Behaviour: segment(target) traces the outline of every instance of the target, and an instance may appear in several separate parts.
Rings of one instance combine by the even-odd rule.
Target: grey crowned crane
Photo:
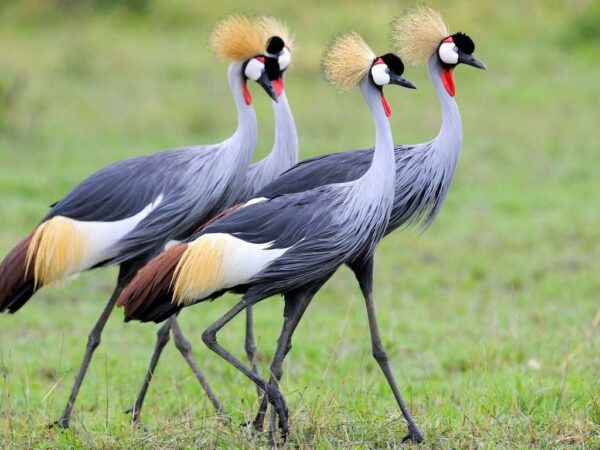
[[[261,16],[255,19],[264,28],[265,36],[275,36],[268,41],[267,54],[277,58],[281,77],[272,81],[279,95],[277,102],[272,102],[275,122],[275,134],[273,146],[270,153],[266,157],[250,166],[245,174],[241,188],[233,204],[241,204],[253,198],[256,193],[298,162],[298,141],[296,127],[283,85],[291,59],[291,54],[293,47],[293,39],[284,23],[268,16]],[[202,381],[201,372],[192,355],[191,342],[183,336],[174,314],[158,331],[156,342],[149,366],[133,407],[126,412],[132,413],[132,422],[139,422],[141,411],[147,390],[151,381],[161,354],[169,339],[170,330],[173,329],[174,340],[177,347],[198,378]],[[247,327],[246,346],[248,357],[256,372],[255,358],[254,354],[256,350],[251,326]],[[252,323],[251,312],[248,316],[248,322]],[[205,223],[199,223],[197,228],[201,228]]]
[[[90,269],[112,265],[120,266],[116,288],[89,336],[83,360],[64,411],[54,425],[68,427],[73,406],[94,351],[99,344],[102,331],[121,291],[140,267],[163,249],[168,242],[189,236],[196,226],[234,203],[243,190],[243,181],[256,145],[257,123],[247,80],[256,81],[273,100],[277,102],[277,92],[282,86],[278,59],[265,53],[266,36],[262,23],[243,16],[229,16],[217,24],[211,35],[211,43],[217,57],[229,61],[228,79],[237,110],[238,124],[232,136],[218,144],[180,148],[118,162],[95,173],[76,187],[64,198],[55,204],[29,236],[19,243],[0,264],[0,311],[13,313],[20,309],[39,288]],[[218,411],[223,409],[203,377],[198,373],[209,398]]]
[[[392,135],[387,116],[389,107],[383,95],[383,87],[391,83],[413,88],[413,84],[402,78],[403,64],[393,53],[377,57],[357,33],[348,33],[335,39],[324,55],[323,66],[327,79],[338,88],[348,88],[358,84],[374,118],[376,132],[374,157],[370,166],[363,176],[353,181],[322,186],[305,192],[252,200],[233,212],[216,221],[186,241],[162,253],[141,269],[119,297],[118,306],[124,306],[126,319],[158,322],[167,319],[175,309],[218,297],[227,291],[243,293],[241,301],[207,329],[202,336],[204,344],[244,374],[266,393],[277,414],[282,437],[288,434],[288,410],[277,385],[286,349],[285,345],[302,313],[308,289],[316,290],[345,262],[372,255],[387,226],[393,204],[395,167]],[[245,308],[276,294],[284,295],[284,322],[270,370],[274,376],[267,382],[231,354],[217,342],[217,333]]]

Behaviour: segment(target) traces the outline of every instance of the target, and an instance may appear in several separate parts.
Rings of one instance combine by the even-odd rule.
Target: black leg
[[[223,415],[225,414],[225,410],[217,398],[198,365],[193,357],[191,343],[183,334],[180,328],[175,315],[168,320],[170,323],[176,347],[180,352],[190,367],[206,393],[207,396],[218,414]]]
[[[282,367],[284,359],[292,348],[291,341],[296,328],[308,306],[312,300],[318,288],[313,288],[300,293],[290,294],[286,294],[284,298],[285,303],[284,312],[284,321],[275,352],[270,368],[270,375],[269,384],[278,387],[280,381],[282,376]],[[253,427],[260,432],[263,428],[268,404],[267,397],[263,395],[260,403],[259,410],[253,422]],[[273,428],[273,414],[271,417],[271,437]]]
[[[246,310],[246,322],[245,345],[245,349],[247,356],[248,360],[252,367],[252,371],[257,375],[259,374],[257,364],[256,353],[257,349],[255,343],[254,335],[253,318],[253,309],[250,305]],[[258,398],[262,395],[262,390],[257,385],[256,389]]]
[[[95,325],[88,336],[87,345],[81,365],[73,386],[66,406],[60,418],[48,426],[52,427],[55,426],[62,428],[68,428],[70,425],[70,419],[73,407],[82,383],[87,371],[95,350],[101,342],[101,334],[114,307],[120,293],[125,284],[119,282],[112,295]]]
[[[358,280],[365,299],[369,323],[372,345],[372,354],[383,372],[394,395],[398,405],[408,425],[409,434],[404,437],[403,441],[411,441],[417,443],[423,442],[423,436],[415,423],[399,390],[389,364],[388,356],[381,342],[372,293],[373,267],[373,258],[369,259],[351,267],[355,273]]]
[[[48,426],[53,427],[69,428],[71,413],[79,391],[95,350],[99,345],[101,341],[101,335],[103,330],[121,292],[139,268],[143,261],[139,260],[124,263],[120,265],[117,284],[110,298],[97,322],[88,336],[88,340],[83,360],[73,386],[66,406],[61,417]]]
[[[288,432],[287,418],[288,414],[287,407],[283,397],[277,388],[269,385],[261,378],[250,369],[248,368],[218,343],[216,337],[218,332],[238,314],[246,308],[261,300],[261,298],[252,298],[250,294],[246,294],[243,299],[212,325],[202,334],[203,342],[212,350],[240,371],[258,386],[265,391],[269,402],[274,406],[279,418],[279,427],[283,436],[287,436]]]
[[[157,332],[157,337],[154,350],[151,359],[144,381],[141,387],[133,407],[127,410],[126,413],[132,413],[132,424],[138,425],[141,411],[147,390],[152,379],[159,359],[165,346],[168,343],[171,326],[170,318],[161,326]]]

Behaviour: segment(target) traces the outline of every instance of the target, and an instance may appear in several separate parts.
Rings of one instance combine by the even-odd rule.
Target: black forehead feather
[[[274,36],[270,37],[267,43],[267,47],[266,49],[267,53],[272,54],[277,54],[282,51],[285,45],[283,39],[278,36]]]
[[[388,53],[380,57],[384,62],[394,73],[398,75],[402,75],[404,71],[404,65],[401,59],[396,55],[392,53]]]
[[[281,77],[281,73],[278,60],[277,58],[269,57],[265,57],[265,71],[269,80],[273,81]]]
[[[467,54],[472,54],[475,50],[475,45],[472,39],[467,35],[463,33],[459,32],[451,36],[456,46],[463,52]]]

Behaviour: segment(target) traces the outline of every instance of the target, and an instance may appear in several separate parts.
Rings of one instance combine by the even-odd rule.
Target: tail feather
[[[4,259],[0,264],[0,312],[7,312],[14,313],[24,305],[31,297],[37,289],[34,280],[34,273],[31,266],[31,262],[28,262],[27,256],[33,235],[32,233],[18,244]]]
[[[178,244],[154,258],[144,267],[140,270],[121,294],[117,302],[118,307],[124,307],[126,320],[138,320],[145,321],[154,320],[155,312],[169,310],[172,306],[173,313],[179,310],[178,304],[172,303],[173,294],[172,287],[173,276],[176,268],[183,254],[187,248],[187,244]]]

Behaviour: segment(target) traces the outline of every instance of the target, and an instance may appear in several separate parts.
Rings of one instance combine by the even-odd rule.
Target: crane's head
[[[291,54],[283,39],[278,36],[270,36],[266,45],[266,50],[264,54],[256,56],[245,62],[243,66],[244,77],[245,81],[249,79],[255,81],[262,86],[270,97],[277,102],[278,97],[283,93],[284,87],[283,76],[289,65],[291,58]],[[243,87],[244,96],[246,103],[250,104],[252,100],[251,95],[245,83]]]
[[[396,55],[392,53],[388,53],[380,57],[376,57],[372,64],[369,74],[371,82],[380,90],[382,103],[386,114],[389,117],[392,111],[383,92],[383,87],[389,84],[393,84],[413,89],[417,87],[411,82],[402,77],[404,70],[404,65],[401,59]]]
[[[244,99],[247,105],[252,104],[252,97],[247,86],[247,80],[256,81],[275,102],[281,93],[277,93],[272,80],[276,80],[279,76],[278,62],[276,58],[264,55],[258,55],[249,59],[242,64],[243,82],[243,91]]]
[[[421,5],[413,8],[401,17],[394,19],[391,25],[393,32],[392,37],[398,52],[406,62],[412,65],[417,65],[435,56],[441,69],[440,74],[441,80],[446,90],[450,96],[454,96],[456,90],[453,77],[453,70],[459,64],[463,63],[481,69],[486,69],[485,65],[473,56],[475,45],[472,39],[464,33],[457,33],[450,35],[440,13],[424,5]]]
[[[287,46],[282,38],[278,36],[273,36],[268,39],[266,52],[271,61],[270,66],[267,71],[273,87],[278,98],[283,93],[284,87],[283,77],[291,61],[291,55],[289,46]]]
[[[442,67],[441,76],[442,81],[449,95],[454,96],[456,90],[453,75],[453,71],[456,66],[461,63],[469,65],[479,69],[486,69],[486,65],[472,55],[475,49],[475,45],[471,38],[465,34],[459,32],[445,38],[440,42],[437,52],[437,56]]]
[[[293,37],[290,33],[286,24],[271,16],[260,16],[256,19],[262,28],[264,35],[267,40],[266,54],[277,59],[278,76],[271,77],[272,86],[279,97],[283,92],[284,88],[284,76],[291,61],[291,54],[293,46]]]
[[[349,32],[340,35],[335,38],[323,54],[322,67],[323,74],[328,82],[340,90],[347,90],[363,81],[367,81],[380,92],[382,105],[387,116],[391,116],[391,109],[383,93],[383,87],[390,84],[402,86],[413,89],[417,88],[414,84],[402,77],[404,70],[404,65],[397,55],[390,53],[377,57],[358,33]]]
[[[253,18],[242,15],[230,15],[219,21],[213,28],[210,35],[210,44],[217,56],[221,59],[231,61],[240,64],[241,70],[240,77],[242,81],[242,87],[244,99],[249,106],[252,102],[252,98],[247,86],[247,81],[251,80],[257,82],[273,100],[277,102],[277,94],[270,79],[278,79],[275,71],[278,67],[277,58],[269,54],[265,48],[266,37],[262,19],[257,17]]]

